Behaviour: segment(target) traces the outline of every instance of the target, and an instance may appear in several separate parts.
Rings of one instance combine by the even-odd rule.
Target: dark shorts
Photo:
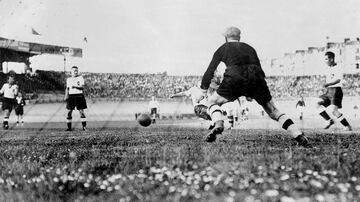
[[[16,100],[11,98],[5,98],[4,96],[2,104],[2,110],[9,110],[11,112],[13,108],[14,108],[16,104]]]
[[[15,114],[18,115],[23,115],[24,113],[24,111],[23,106],[18,105],[18,106],[15,107]]]
[[[72,95],[69,95],[69,99],[68,97],[66,108],[69,110],[74,110],[76,106],[77,111],[78,110],[87,109],[87,106],[85,98],[83,94],[76,94]]]
[[[157,108],[151,108],[150,111],[151,116],[152,115],[156,115],[157,113]]]
[[[229,101],[233,101],[239,97],[244,96],[252,98],[256,100],[259,104],[263,106],[272,99],[272,97],[268,88],[267,84],[265,80],[265,75],[263,71],[260,66],[254,65],[246,65],[242,66],[235,66],[227,67],[226,71],[225,71],[223,80],[218,89],[217,88],[217,93],[221,96],[229,100]]]
[[[342,108],[342,104],[343,94],[341,87],[330,87],[329,89],[328,87],[325,93],[319,97],[323,100],[320,104],[324,106],[325,107],[327,107],[332,104],[333,105],[337,106],[338,108]]]
[[[197,116],[206,120],[211,120],[211,118],[209,114],[207,112],[208,107],[204,105],[200,105],[202,104],[194,106],[194,111],[196,115]]]

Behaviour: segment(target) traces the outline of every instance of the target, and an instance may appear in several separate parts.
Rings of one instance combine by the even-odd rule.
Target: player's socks
[[[289,118],[284,114],[282,114],[278,119],[279,124],[281,125],[283,129],[288,130],[295,139],[297,136],[302,134],[302,133],[299,129],[290,118]]]
[[[207,113],[211,116],[211,120],[215,123],[215,126],[218,121],[223,121],[222,112],[222,111],[219,105],[213,104],[215,105],[210,106],[208,109],[209,113]]]
[[[222,116],[222,111],[219,105],[214,104],[209,107],[209,113],[211,116],[212,121],[215,122],[215,127],[212,129],[211,130],[206,137],[205,141],[208,142],[213,142],[216,140],[216,136],[222,133],[224,129],[224,122]]]
[[[322,116],[326,121],[329,121],[331,118],[325,110],[324,110],[319,113],[321,117]]]
[[[83,129],[84,130],[86,130],[86,125],[87,125],[86,121],[86,117],[81,117],[81,121]]]
[[[346,119],[343,115],[342,113],[338,118],[337,116],[337,120],[344,126],[349,126],[350,125]]]
[[[4,129],[8,129],[9,128],[8,123],[8,117],[5,117],[3,121],[3,127]]]
[[[70,131],[72,127],[71,119],[67,119],[67,131]]]

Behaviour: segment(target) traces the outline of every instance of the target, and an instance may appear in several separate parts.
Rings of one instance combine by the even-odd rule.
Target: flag
[[[41,34],[37,32],[34,28],[30,28],[32,29],[32,34],[35,35],[41,35]]]

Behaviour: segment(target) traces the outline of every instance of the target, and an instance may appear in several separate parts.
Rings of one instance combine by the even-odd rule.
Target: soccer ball
[[[147,114],[144,113],[140,115],[137,119],[138,122],[141,126],[146,127],[150,125],[151,123],[151,117]]]

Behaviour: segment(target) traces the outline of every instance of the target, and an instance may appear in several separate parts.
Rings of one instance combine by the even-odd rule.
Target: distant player
[[[359,107],[355,104],[353,107],[354,113],[354,118],[356,118],[359,112],[357,111],[359,111]]]
[[[71,77],[67,78],[66,85],[65,95],[64,99],[67,103],[66,107],[68,111],[67,114],[67,127],[66,131],[72,131],[72,113],[75,108],[79,111],[82,124],[82,129],[84,132],[87,128],[86,127],[86,117],[83,109],[87,109],[87,105],[83,92],[85,83],[83,77],[79,74],[78,67],[74,65],[71,69]]]
[[[160,107],[159,103],[155,98],[155,96],[152,96],[151,100],[148,105],[148,109],[150,113],[152,120],[153,125],[155,122],[156,124],[156,116],[157,118],[159,111],[160,113]]]
[[[19,87],[15,83],[15,72],[9,72],[8,77],[8,81],[2,87],[0,91],[0,94],[3,94],[3,98],[2,109],[4,112],[3,127],[5,130],[9,129],[9,125],[8,123],[10,115],[12,110],[15,106],[16,103],[15,98],[17,96]]]
[[[17,115],[17,120],[16,125],[22,124],[21,125],[25,124],[24,123],[23,118],[24,111],[24,107],[26,104],[26,103],[22,95],[23,94],[19,92],[16,98],[15,111],[16,117]]]
[[[216,136],[222,134],[224,128],[224,124],[222,116],[222,112],[220,106],[224,103],[233,101],[242,96],[253,98],[260,104],[272,119],[280,123],[280,124],[284,129],[289,131],[294,139],[299,145],[308,146],[309,144],[308,140],[289,117],[277,109],[275,105],[265,80],[265,75],[263,71],[255,49],[249,45],[240,41],[240,30],[235,27],[229,27],[224,34],[226,42],[216,50],[210,63],[202,78],[201,88],[205,94],[214,75],[214,71],[215,71],[220,62],[225,62],[226,68],[222,82],[216,92],[208,98],[209,113],[212,119],[215,123],[215,126],[208,134],[205,141],[209,142],[213,142],[216,140]]]
[[[325,62],[328,67],[328,73],[326,76],[326,83],[323,85],[326,89],[326,93],[320,96],[317,105],[318,110],[319,108],[319,114],[327,121],[327,125],[323,129],[328,129],[336,122],[330,117],[326,111],[328,108],[331,112],[344,127],[344,130],[351,131],[352,129],[350,125],[342,113],[337,110],[342,108],[342,104],[343,94],[342,89],[343,71],[340,66],[335,63],[335,55],[332,51],[325,52]]]
[[[303,113],[305,106],[305,102],[303,97],[301,96],[300,100],[297,102],[295,107],[298,109],[300,114],[299,117],[300,120],[303,120]]]

